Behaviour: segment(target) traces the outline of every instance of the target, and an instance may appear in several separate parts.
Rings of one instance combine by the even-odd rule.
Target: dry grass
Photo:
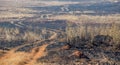
[[[97,27],[98,26],[95,27],[91,25],[89,26],[85,25],[87,24],[84,25],[78,24],[75,26],[74,26],[70,23],[68,23],[68,27],[66,28],[67,40],[68,42],[73,43],[74,43],[75,46],[75,43],[79,43],[80,41],[76,39],[73,38],[80,37],[80,39],[85,39],[89,41],[90,41],[90,44],[92,42],[95,36],[100,35],[111,36],[113,38],[114,44],[112,45],[116,46],[120,45],[119,42],[120,44],[120,37],[119,39],[120,35],[120,29],[117,23],[110,23],[111,25],[110,26],[108,25],[109,26],[105,25],[105,27],[102,23],[101,25]]]
[[[70,25],[68,22],[68,25],[66,29],[66,34],[67,42],[73,42],[73,40],[70,40],[78,36],[82,39],[82,38],[89,39],[89,41],[92,41],[95,36],[98,35],[108,35],[112,37],[113,37],[114,43],[115,41],[114,45],[119,45],[120,41],[120,29],[118,25],[117,24],[118,20],[119,22],[119,17],[114,19],[114,17],[108,16],[109,17],[105,16],[109,19],[105,19],[105,17],[103,16],[94,17],[94,16],[90,18],[88,15],[88,17],[86,16],[82,16],[80,20],[80,22],[83,22],[83,24],[80,23],[75,26],[70,23]],[[9,51],[5,54],[3,55],[5,56],[0,57],[0,65],[62,65],[63,62],[63,65],[64,65],[64,60],[70,62],[71,65],[75,63],[77,63],[77,62],[72,61],[74,60],[68,61],[67,55],[68,56],[69,56],[73,50],[69,49],[69,47],[67,46],[63,46],[65,47],[61,49],[63,50],[55,51],[57,53],[58,51],[58,55],[56,55],[52,57],[49,58],[51,59],[47,61],[53,60],[52,61],[60,62],[62,64],[58,64],[54,62],[54,63],[47,63],[43,62],[42,64],[42,62],[38,62],[39,58],[40,58],[47,55],[48,51],[45,51],[47,46],[50,44],[46,44],[41,46],[40,47],[34,48],[33,47],[32,51],[27,53],[28,52],[15,52],[15,50],[13,50],[13,49]],[[40,30],[35,29],[38,31],[26,30],[22,31],[18,28],[0,28],[0,37],[2,41],[10,41],[21,40],[28,41],[32,42],[30,41],[42,40],[47,38],[49,40],[55,40],[58,35],[56,32],[51,32],[52,37],[51,35],[49,38],[48,32],[46,29]],[[111,23],[109,22],[111,24],[113,24],[109,26],[108,24],[107,26],[101,25],[97,27],[96,25],[95,27],[91,25],[89,26],[85,25],[88,24],[85,22],[89,20],[92,21],[97,21],[97,19],[99,24],[104,24],[108,22],[109,20],[115,21],[115,23]],[[96,60],[96,59],[90,62],[93,62],[91,63],[99,61],[102,62],[106,62],[111,63],[113,62],[106,57],[104,57],[104,58]],[[80,54],[80,52],[77,52],[73,53],[73,55],[79,56]],[[75,39],[75,40],[77,44],[79,40]],[[55,53],[51,53],[51,55],[49,56],[53,56],[52,55]],[[82,17],[85,18],[87,19],[82,19]],[[78,62],[79,65],[81,63],[79,62]],[[104,21],[102,22],[100,23],[99,22],[102,21]],[[82,61],[86,62],[85,60]],[[47,35],[48,37],[46,37]],[[81,60],[80,58],[79,60]],[[113,19],[115,20],[112,20]],[[103,22],[104,22],[106,22],[104,23]]]
[[[44,39],[44,35],[45,35],[47,34],[41,35],[46,32],[41,32],[41,30],[37,30],[38,32],[33,31],[29,30],[25,30],[21,31],[19,28],[0,28],[0,39],[3,41],[19,41],[17,40],[21,41],[19,40],[24,41],[30,41],[43,40]]]
[[[17,7],[19,8],[9,7],[1,7],[0,10],[4,10],[2,11],[1,11],[0,15],[0,19],[4,18],[2,19],[12,18],[16,17],[17,18],[30,17],[34,16],[32,15],[34,14],[29,14],[29,12],[34,12],[36,11],[26,8],[21,8]]]
[[[43,6],[57,6],[69,4],[76,4],[80,2],[68,2],[56,1],[47,2],[45,1],[41,1],[41,3],[46,4]]]
[[[19,18],[28,17],[32,17],[34,15],[30,14],[21,14],[20,12],[20,14],[8,12],[6,12],[1,14],[0,15],[1,15],[0,18],[13,18],[14,17]]]
[[[102,16],[98,15],[95,16],[91,15],[58,15],[51,17],[51,19],[60,20],[66,20],[71,21],[77,23],[87,23],[85,22],[91,23],[89,22],[96,23],[113,23],[111,22],[119,23],[120,19],[120,15],[119,14],[116,14],[112,15],[100,15]]]
[[[39,41],[44,41],[43,43],[45,43],[39,47],[37,47],[33,48],[30,52],[18,52],[17,50],[25,45],[26,44],[24,44],[20,46],[18,46],[14,48],[10,49],[10,51],[8,51],[4,54],[0,53],[1,54],[4,56],[0,57],[0,65],[35,65],[37,63],[38,65],[37,61],[38,59],[46,55],[47,54],[46,47],[51,44],[48,43],[47,45],[45,40],[45,39],[52,40],[56,38],[57,37],[57,33],[52,31],[49,31],[45,29],[39,29],[31,30],[31,28],[30,28],[26,30],[22,30],[18,28],[2,28],[1,26],[0,31],[0,40],[5,42],[8,43],[14,41],[19,41],[22,40],[20,41],[34,42],[31,44],[38,44],[36,43],[40,44],[41,42]],[[17,44],[17,42],[14,43]],[[27,44],[29,44],[28,42]],[[4,52],[3,50],[2,52]]]

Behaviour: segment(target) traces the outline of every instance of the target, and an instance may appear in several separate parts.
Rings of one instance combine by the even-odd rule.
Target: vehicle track
[[[32,65],[37,62],[38,59],[46,55],[47,54],[46,47],[57,42],[55,41],[59,38],[56,37],[58,37],[58,33],[60,33],[60,31],[52,30],[49,29],[49,31],[53,33],[53,35],[52,35],[47,39],[42,40],[38,40],[34,42],[31,43],[31,44],[27,42],[23,43],[25,44],[11,49],[7,52],[5,53],[7,54],[2,55],[4,56],[0,58],[0,59],[5,60],[8,58],[9,58],[10,55],[13,56],[15,55],[16,57],[17,53],[22,53],[28,56],[29,57],[24,58],[27,59],[22,61],[24,63],[21,65]],[[23,52],[25,53],[21,52],[17,51],[17,50],[26,46],[30,47],[31,46],[34,45],[34,48],[33,46],[30,52]]]

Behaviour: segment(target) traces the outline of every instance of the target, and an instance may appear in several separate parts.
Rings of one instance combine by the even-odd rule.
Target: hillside
[[[120,4],[119,0],[0,0],[0,65],[120,65]]]

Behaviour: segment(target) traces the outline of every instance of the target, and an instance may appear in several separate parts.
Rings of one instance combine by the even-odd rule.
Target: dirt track
[[[9,63],[10,62],[14,63],[14,64],[18,65],[22,63],[22,65],[34,65],[32,64],[36,63],[37,60],[41,57],[46,55],[47,53],[47,51],[45,51],[47,46],[55,43],[55,41],[52,41],[58,39],[57,36],[58,34],[57,33],[59,32],[51,30],[52,33],[53,31],[53,35],[52,35],[47,39],[43,40],[39,40],[34,42],[31,44],[27,42],[24,43],[26,44],[19,46],[18,46],[14,48],[10,49],[10,51],[7,51],[0,59],[1,63],[0,61],[0,65],[2,64],[3,65],[9,65]],[[18,51],[17,53],[17,49],[18,50],[21,48],[25,48],[26,46],[31,47],[29,46],[34,45],[34,48],[33,46],[30,52],[20,52]],[[20,59],[22,60],[18,60],[16,63],[16,60],[13,60],[13,61],[9,59],[14,59],[12,58],[17,57],[17,55],[22,56],[20,55],[26,56]],[[4,62],[6,61],[9,61],[8,63]]]

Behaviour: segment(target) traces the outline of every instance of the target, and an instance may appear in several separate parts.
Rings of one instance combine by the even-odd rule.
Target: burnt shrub
[[[90,46],[91,42],[90,39],[87,39],[83,37],[75,36],[77,37],[74,37],[68,40],[67,43],[70,47],[77,48],[83,48],[81,49],[88,47]],[[89,46],[88,46],[88,45],[89,45]]]
[[[111,36],[107,35],[96,35],[93,40],[93,45],[96,46],[112,46],[114,42],[113,43],[113,38]]]

